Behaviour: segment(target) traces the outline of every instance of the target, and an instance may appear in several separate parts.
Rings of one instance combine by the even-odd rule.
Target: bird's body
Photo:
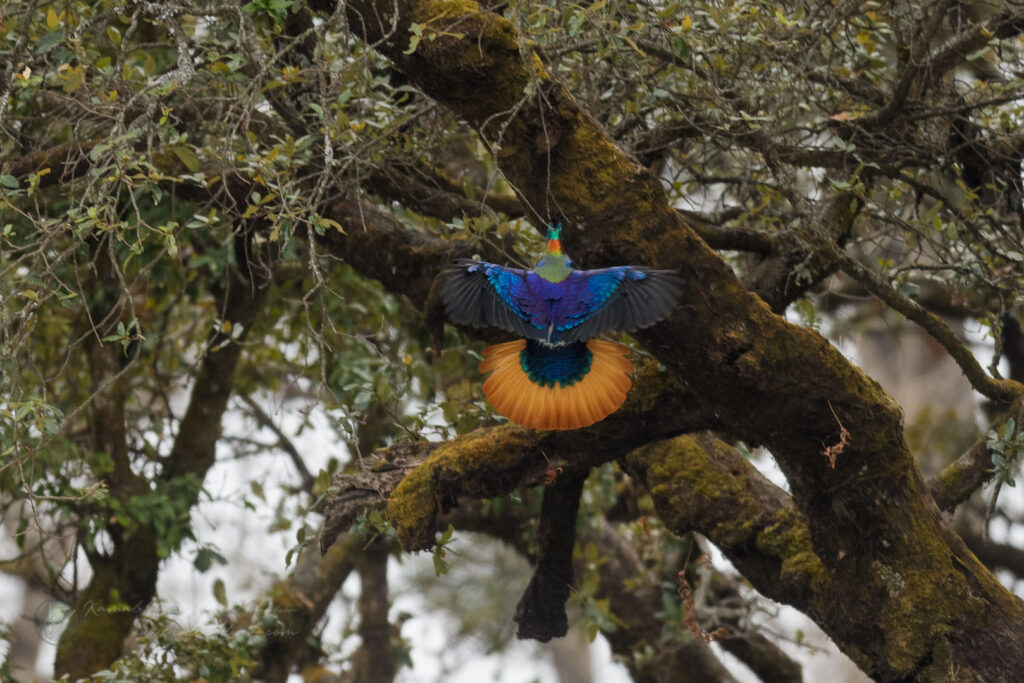
[[[580,272],[561,251],[560,226],[550,227],[546,255],[529,271],[478,261],[460,261],[443,275],[441,291],[449,316],[458,324],[499,327],[519,334],[526,339],[486,348],[480,372],[495,371],[484,384],[484,393],[498,412],[525,426],[543,429],[574,429],[592,424],[618,409],[629,389],[632,366],[626,357],[628,349],[621,345],[592,338],[610,330],[632,331],[655,323],[670,312],[683,286],[676,271],[659,271],[628,265]]]

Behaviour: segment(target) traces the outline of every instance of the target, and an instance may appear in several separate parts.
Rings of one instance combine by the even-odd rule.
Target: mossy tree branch
[[[699,530],[720,546],[741,570],[749,571],[763,582],[754,585],[767,595],[810,611],[804,603],[829,604],[840,598],[844,588],[830,582],[823,564],[813,551],[807,527],[786,493],[765,480],[741,455],[723,443],[706,437],[683,437],[646,446],[630,453],[623,461],[627,469],[652,489],[659,516],[677,533]],[[553,453],[559,449],[539,446],[544,434],[509,426],[478,431],[444,444],[405,444],[377,452],[378,462],[394,459],[397,470],[378,466],[378,471],[337,477],[335,484],[350,492],[362,491],[344,522],[335,521],[337,528],[346,527],[357,512],[372,508],[400,508],[410,515],[419,508],[423,516],[413,520],[431,544],[438,526],[439,511],[424,501],[441,500],[451,511],[440,516],[441,522],[454,521],[459,528],[474,528],[490,533],[503,528],[511,538],[524,520],[495,525],[491,519],[474,527],[475,514],[458,505],[459,497],[495,497],[525,485],[536,485],[555,470],[557,477],[577,477],[591,465],[539,458],[531,468],[509,459],[505,472],[487,469],[495,463],[483,463],[480,471],[459,476],[441,460],[446,457],[488,459],[487,451],[479,448],[486,438],[494,453],[514,453],[529,450]],[[619,609],[627,610],[644,596],[628,591],[617,594],[616,576],[633,576],[615,565],[610,573],[603,572],[602,595],[615,596]],[[663,680],[656,675],[664,667],[678,677],[680,664],[668,652],[658,665],[641,668],[642,680]],[[410,499],[411,492],[397,487],[409,470],[435,480],[432,489],[428,483]],[[623,635],[631,648],[658,631],[660,627],[653,626]],[[343,496],[329,503],[328,520],[332,517]],[[603,553],[613,562],[628,562],[628,557],[615,559],[617,552]],[[409,517],[397,518],[391,512],[391,520],[399,525],[409,524]],[[655,606],[647,616],[652,618],[661,597],[653,596],[650,601]],[[596,540],[585,531],[581,543]],[[399,537],[408,534],[399,526]],[[608,545],[609,538],[597,539]]]
[[[614,652],[621,655],[636,680],[645,683],[662,683],[686,681],[733,680],[704,644],[693,640],[676,640],[663,638],[664,623],[656,614],[662,610],[663,581],[674,580],[678,568],[664,567],[669,576],[655,575],[630,542],[602,518],[593,525],[584,525],[578,532],[577,540],[581,547],[594,543],[599,549],[601,579],[595,598],[609,600],[610,611],[627,626],[605,632]],[[513,505],[484,509],[475,500],[466,500],[456,493],[459,504],[437,518],[434,529],[438,530],[452,524],[456,529],[479,532],[505,541],[530,560],[534,560],[534,549],[523,532],[534,522],[534,514],[526,507]],[[377,452],[378,462],[393,461],[403,474],[379,466],[378,471],[339,476],[335,483],[343,488],[352,486],[364,492],[357,509],[382,508],[405,472],[419,464],[430,450],[426,445],[417,449],[411,444],[402,444]],[[794,671],[795,664],[770,643],[754,634],[740,634],[732,640],[743,640],[748,646],[736,654],[743,661],[753,657],[764,667],[777,671]],[[526,472],[519,488],[537,483],[538,476]],[[652,656],[638,659],[632,655],[638,651],[648,651]],[[787,544],[781,539],[775,545],[781,549]],[[420,455],[410,455],[419,449]]]
[[[275,613],[282,623],[260,651],[260,667],[255,673],[255,678],[273,683],[286,681],[316,625],[320,622],[337,591],[354,569],[362,544],[359,540],[346,537],[336,543],[323,555],[311,547],[305,548],[299,555],[294,568],[290,574],[273,585],[267,596],[273,601]]]
[[[992,458],[992,451],[988,446],[989,439],[987,432],[993,430],[1000,433],[1009,418],[1014,419],[1019,429],[1024,412],[1024,396],[1012,403],[1001,415],[991,422],[986,433],[979,437],[964,454],[948,465],[926,483],[938,507],[946,511],[952,511],[971,496],[976,491],[996,476],[996,471]]]
[[[707,435],[677,437],[640,448],[630,453],[624,460],[625,469],[650,489],[660,519],[673,531],[680,534],[698,530],[715,544],[760,592],[781,602],[793,605],[815,618],[831,600],[838,599],[838,587],[812,544],[808,524],[788,494],[769,482],[732,447]]]
[[[425,443],[399,445],[378,452],[375,471],[339,476],[334,483],[343,490],[328,506],[320,547],[330,548],[331,534],[348,527],[356,515],[368,509],[385,509],[407,548],[427,548],[433,544],[440,514],[442,520],[465,520],[457,501],[463,497],[497,497],[522,486],[536,485],[553,475],[559,480],[574,481],[593,466],[616,456],[614,452],[594,453],[595,443],[606,443],[599,431],[570,449],[564,433],[542,433],[510,426],[482,429],[442,445]],[[658,443],[635,451],[625,458],[627,468],[653,489],[658,512],[679,534],[697,528],[726,550],[741,569],[756,567],[765,583],[757,587],[768,595],[802,606],[806,600],[829,604],[838,599],[821,562],[811,548],[808,529],[786,493],[764,480],[748,462],[725,444],[703,437],[692,442],[682,437],[669,443],[668,454],[686,459],[685,464],[669,463],[661,456]],[[704,487],[701,492],[679,489],[672,495],[666,495],[667,483],[678,480],[676,467],[691,467],[692,485]],[[628,414],[599,423],[609,429],[603,435],[621,434],[623,425],[634,420]],[[684,498],[692,506],[707,506],[690,515],[676,509]],[[571,459],[556,459],[552,453],[580,453]],[[626,639],[634,645],[643,637],[633,632]],[[815,576],[813,592],[805,587],[804,580]],[[614,573],[607,577],[609,591],[614,592]],[[671,444],[687,443],[685,454]],[[662,666],[676,666],[669,656]],[[644,470],[651,463],[656,472]],[[629,601],[619,595],[623,607]]]
[[[364,509],[385,509],[405,550],[425,550],[434,546],[436,517],[464,496],[477,498],[501,496],[522,485],[538,485],[552,475],[570,478],[586,474],[592,467],[608,462],[642,444],[669,436],[711,428],[718,421],[689,396],[662,380],[655,368],[646,367],[622,409],[593,427],[569,432],[539,432],[508,424],[474,431],[444,443],[419,442],[399,444],[377,452],[370,472],[336,476],[335,483],[340,490],[325,507],[325,520],[318,541],[324,552]]]

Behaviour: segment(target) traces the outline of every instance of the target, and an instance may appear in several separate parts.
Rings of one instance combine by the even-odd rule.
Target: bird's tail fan
[[[633,368],[628,358],[629,348],[617,343],[592,339],[587,341],[557,346],[549,346],[533,340],[520,340],[489,346],[482,352],[485,358],[478,367],[481,372],[493,372],[483,384],[484,394],[498,412],[518,424],[537,429],[577,429],[597,422],[618,409],[631,385],[630,374]]]

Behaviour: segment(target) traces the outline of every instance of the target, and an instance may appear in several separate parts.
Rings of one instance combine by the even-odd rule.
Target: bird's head
[[[547,247],[544,255],[533,270],[551,282],[560,282],[568,276],[572,269],[571,261],[562,251],[560,240],[560,236],[562,228],[561,223],[553,220],[549,225],[547,237]]]

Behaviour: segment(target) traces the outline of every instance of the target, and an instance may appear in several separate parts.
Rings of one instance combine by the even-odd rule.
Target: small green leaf
[[[199,160],[195,153],[190,147],[183,145],[175,145],[170,148],[186,167],[191,172],[196,172],[199,168]]]
[[[219,578],[213,582],[213,594],[218,603],[223,607],[227,607],[226,589],[223,581]]]
[[[676,55],[682,60],[686,60],[689,58],[690,50],[689,46],[686,40],[676,35],[672,40],[673,49]]]
[[[393,398],[394,395],[390,381],[386,374],[380,373],[375,377],[374,384],[374,391],[384,404],[388,402]]]
[[[318,473],[314,487],[314,492],[318,494],[324,493],[330,486],[331,482],[331,478],[329,474],[326,470],[321,469]]]
[[[5,175],[0,175],[0,186],[10,189],[16,189],[20,186],[17,178],[11,175]]]
[[[205,549],[200,549],[195,558],[193,563],[196,569],[197,569],[201,572],[205,572],[212,566],[212,555]]]
[[[22,517],[19,521],[15,537],[16,543],[19,549],[23,548],[28,535],[26,531],[29,525],[29,519]]]
[[[33,50],[35,54],[40,55],[55,47],[64,40],[64,34],[57,32],[49,32],[40,37],[36,42]]]
[[[968,61],[972,61],[981,57],[986,54],[989,50],[989,46],[987,45],[967,55],[965,58]]]
[[[480,416],[477,414],[464,414],[459,416],[455,424],[455,429],[457,434],[460,435],[466,434],[476,428],[480,421]]]
[[[439,576],[443,574],[447,574],[449,570],[449,565],[445,558],[446,552],[443,548],[438,548],[433,555],[433,565],[435,573],[435,576]]]

